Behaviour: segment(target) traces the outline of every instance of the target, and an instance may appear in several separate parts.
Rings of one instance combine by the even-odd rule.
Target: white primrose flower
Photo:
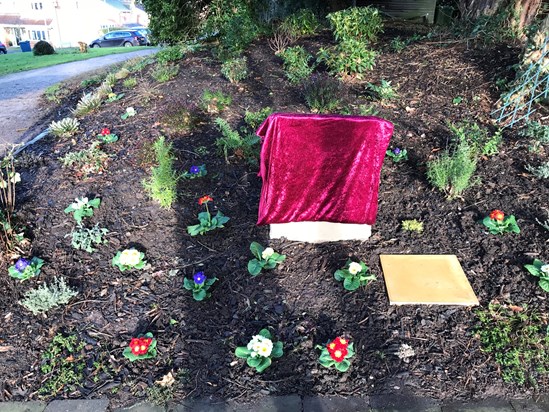
[[[540,267],[540,271],[546,276],[549,276],[549,264],[546,264]]]
[[[12,172],[11,174],[10,172],[10,179],[11,183],[15,184],[19,182],[21,182],[21,178],[19,173],[15,172],[17,173]]]
[[[127,112],[128,116],[132,116],[136,115],[136,112],[134,108],[133,107],[129,107],[126,110],[126,114]]]
[[[266,260],[269,259],[274,253],[274,252],[273,248],[269,247],[265,249],[264,249],[261,256],[263,260],[264,259]]]
[[[255,358],[257,356],[261,356],[266,357],[270,356],[271,352],[272,352],[273,344],[271,340],[260,335],[255,335],[257,336],[253,336],[246,348],[251,351],[250,356]]]
[[[265,339],[261,344],[258,351],[257,351],[259,355],[265,357],[269,357],[271,354],[273,346],[273,344],[271,340],[265,338]]]
[[[82,197],[84,198],[75,198],[75,202],[71,204],[71,206],[74,210],[78,210],[81,209],[88,204],[88,198],[86,197]]]
[[[141,259],[141,256],[139,251],[135,249],[131,248],[133,249],[127,249],[121,252],[119,259],[120,264],[124,265],[125,266],[135,266],[140,263]]]
[[[362,271],[362,267],[359,263],[353,262],[351,262],[348,269],[349,273],[351,273],[353,276],[361,271]]]

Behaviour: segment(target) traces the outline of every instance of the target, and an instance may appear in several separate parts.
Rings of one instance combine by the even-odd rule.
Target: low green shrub
[[[105,228],[100,228],[97,223],[94,227],[90,228],[79,226],[70,233],[66,237],[71,236],[71,246],[75,249],[79,250],[83,250],[89,253],[93,253],[96,250],[94,246],[97,246],[103,244],[107,244],[108,242],[104,237],[109,231]]]
[[[241,136],[239,132],[231,128],[231,127],[226,120],[216,117],[215,122],[221,133],[222,137],[216,139],[216,144],[219,150],[224,156],[226,162],[229,163],[229,149],[237,157],[244,158],[251,162],[256,162],[259,154],[259,146],[260,138],[252,132],[243,137]]]
[[[383,31],[383,22],[380,14],[378,10],[372,7],[353,7],[337,12],[331,13],[326,16],[334,33],[336,41],[344,42],[350,40],[355,40],[364,43],[371,43],[377,41],[377,35]]]
[[[35,315],[44,313],[55,307],[68,303],[72,297],[76,296],[79,293],[70,288],[65,282],[64,278],[54,278],[54,281],[49,285],[43,284],[36,289],[32,289],[26,292],[24,299],[20,301],[21,304]]]
[[[33,48],[33,54],[36,56],[51,55],[55,53],[53,46],[49,43],[45,41],[41,40],[36,43]]]
[[[221,67],[221,72],[225,78],[226,78],[232,83],[238,83],[248,77],[249,71],[248,73],[247,57],[237,57],[228,60],[223,63]]]
[[[155,68],[151,71],[151,75],[154,79],[160,83],[166,82],[175,78],[179,71],[179,66],[175,65],[167,64],[157,64]]]
[[[162,65],[166,65],[167,63],[174,62],[181,60],[184,56],[183,49],[178,45],[167,47],[159,51],[155,56],[157,62]]]
[[[304,8],[286,17],[279,27],[291,36],[291,37],[296,39],[305,36],[315,35],[320,27],[320,24],[316,16],[311,9]]]
[[[232,99],[229,95],[225,95],[220,91],[215,91],[205,90],[202,97],[201,101],[203,109],[210,113],[215,114],[221,112],[231,104]]]
[[[310,66],[309,63],[313,58],[311,54],[307,52],[303,46],[297,46],[293,47],[289,47],[278,54],[282,59],[284,63],[284,70],[289,81],[293,84],[297,84],[310,76],[314,69],[314,66]]]
[[[546,162],[538,166],[526,165],[526,169],[536,177],[540,179],[548,179],[549,177],[549,161]]]
[[[246,111],[244,120],[246,124],[251,130],[252,132],[256,130],[266,119],[269,115],[273,113],[273,109],[269,107],[265,107],[255,112]]]
[[[476,160],[470,147],[466,142],[460,141],[456,146],[453,152],[447,151],[427,163],[427,176],[430,182],[437,188],[447,194],[450,199],[460,196],[462,192],[471,186],[473,175],[476,169]]]
[[[491,156],[497,154],[502,139],[500,130],[492,135],[487,129],[480,127],[477,123],[469,122],[462,122],[464,123],[455,124],[449,123],[450,130],[454,136],[454,140],[458,142],[465,142],[471,149],[474,156],[480,155],[485,156]]]
[[[392,86],[390,81],[387,81],[382,78],[380,86],[372,83],[367,83],[366,88],[368,91],[372,93],[374,97],[378,100],[390,100],[398,98],[398,94]]]
[[[521,135],[529,138],[535,141],[535,146],[545,145],[549,145],[549,125],[544,125],[538,122],[527,122],[525,128],[521,131]]]
[[[130,77],[132,78],[128,78],[123,81],[123,86],[126,88],[132,88],[136,86],[137,84],[137,79],[134,77]]]
[[[321,47],[317,55],[317,60],[326,64],[330,73],[334,75],[338,75],[342,77],[353,76],[359,79],[363,78],[363,73],[373,68],[375,64],[376,52],[367,48],[366,44],[357,40],[351,39],[340,43],[337,45],[326,49]]]
[[[159,203],[162,208],[171,208],[177,197],[177,186],[178,176],[174,168],[174,156],[172,153],[172,144],[167,144],[164,137],[162,136],[155,141],[153,147],[155,154],[157,165],[151,169],[151,176],[147,179],[143,180],[142,184],[150,197]]]
[[[338,80],[326,75],[315,74],[303,83],[303,95],[308,106],[312,112],[319,113],[327,113],[334,112],[339,107],[340,103],[341,88]]]

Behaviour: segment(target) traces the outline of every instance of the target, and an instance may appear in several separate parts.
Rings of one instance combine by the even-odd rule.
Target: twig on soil
[[[198,243],[209,250],[216,253],[220,253],[219,252],[205,245],[199,241],[197,239],[197,243]]]

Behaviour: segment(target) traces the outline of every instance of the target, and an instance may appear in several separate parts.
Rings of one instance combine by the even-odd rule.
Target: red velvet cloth
[[[393,124],[388,121],[374,117],[333,115],[317,115],[282,113],[275,113],[268,117],[256,132],[262,139],[259,175],[263,180],[257,225],[306,221],[318,221],[374,225],[377,212],[378,189],[382,164],[393,130]]]

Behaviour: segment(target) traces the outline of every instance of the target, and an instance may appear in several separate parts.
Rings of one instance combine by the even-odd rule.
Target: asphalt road
[[[35,137],[29,134],[31,127],[36,124],[42,116],[39,109],[40,98],[46,88],[62,81],[99,69],[133,58],[155,53],[159,49],[146,49],[126,53],[104,56],[86,60],[62,64],[8,75],[0,77],[0,154],[7,148],[14,144],[23,143]],[[43,125],[44,130],[48,125]]]

